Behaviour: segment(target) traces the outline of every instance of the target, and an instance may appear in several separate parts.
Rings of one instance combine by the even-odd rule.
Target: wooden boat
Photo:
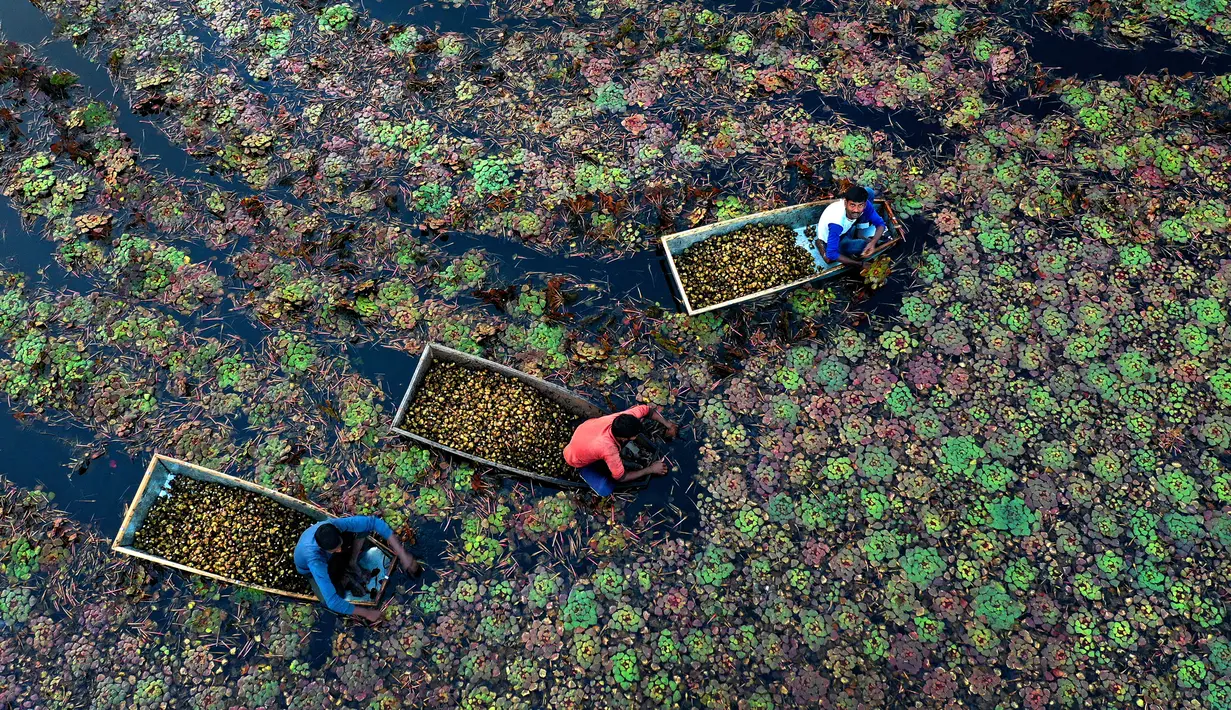
[[[823,255],[817,258],[818,273],[799,280],[701,308],[693,307],[683,287],[674,259],[690,246],[709,238],[729,233],[750,225],[785,225],[797,231],[816,226],[822,211],[836,199],[827,199],[748,215],[664,236],[660,239],[668,261],[670,273],[688,315],[694,315],[780,293],[808,283],[834,277],[846,271],[845,264],[824,262]],[[873,204],[886,222],[887,232],[874,257],[902,242],[905,232],[887,200],[875,199]]]
[[[580,418],[592,418],[609,414],[596,405],[564,388],[510,367],[430,342],[424,347],[411,380],[392,423],[391,430],[414,441],[476,463],[539,482],[566,488],[580,488],[588,486],[579,476],[574,478],[561,478],[519,468],[473,455],[426,438],[407,430],[404,425],[415,396],[432,365],[436,361],[453,362],[470,368],[490,370],[518,379]],[[624,490],[642,488],[650,481],[646,478],[626,484],[617,484],[617,490]],[[640,453],[636,442],[631,442],[625,450],[635,456]],[[642,448],[649,443],[642,441]]]
[[[248,481],[163,455],[155,454],[128,509],[112,545],[114,551],[176,569],[244,587],[305,601],[317,601],[317,596],[252,584],[175,562],[133,547],[134,538],[158,498],[175,476],[187,476],[196,480],[217,483],[258,493],[286,507],[304,514],[317,521],[335,517],[320,507]],[[373,548],[360,559],[361,567],[381,570],[374,581],[379,586],[376,600],[365,597],[356,597],[348,592],[343,598],[359,606],[376,606],[383,595],[392,569],[393,554],[381,540],[372,535]]]

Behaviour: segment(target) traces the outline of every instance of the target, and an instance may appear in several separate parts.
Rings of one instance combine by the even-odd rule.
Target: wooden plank
[[[139,506],[148,498],[156,498],[162,490],[154,490],[149,484],[158,465],[172,464],[184,471],[176,471],[174,475],[187,475],[192,478],[243,489],[267,497],[284,506],[302,513],[317,521],[334,517],[324,509],[311,503],[233,476],[155,452],[112,545],[114,551],[186,572],[269,593],[307,601],[319,601],[314,595],[304,594],[252,584],[173,561],[160,556],[145,552],[123,543],[123,539]],[[369,536],[369,541],[383,551],[389,561],[390,575],[385,578],[376,601],[355,601],[356,606],[375,606],[383,595],[396,563],[391,550],[380,540],[374,536]]]
[[[332,517],[326,510],[309,502],[287,495],[279,491],[233,476],[221,472],[167,456],[155,454],[161,459],[189,469],[199,474],[198,479],[241,488],[271,498],[285,506],[309,516],[318,521]]]
[[[667,242],[668,236],[663,236],[662,243],[667,259],[669,270],[675,290],[677,291],[688,315],[692,315],[697,312],[692,305],[686,290],[683,286],[674,257],[674,255]]]
[[[315,596],[302,594],[285,590],[271,588],[245,582],[182,564],[148,553],[129,547],[114,548],[116,552],[186,572],[210,578],[227,583],[258,590],[264,592],[307,601],[319,601]]]
[[[159,463],[159,455],[156,453],[148,465],[141,482],[132,502],[128,507],[119,529],[112,545],[112,549],[117,549],[122,543],[123,536],[129,527],[137,509],[138,503],[142,500],[156,465]]]
[[[433,343],[428,343],[424,347],[412,376],[411,380],[403,397],[391,427],[393,431],[406,436],[414,436],[400,429],[400,423],[404,422],[413,397],[418,391],[420,384],[430,368],[433,357]]]
[[[681,295],[685,311],[689,316],[700,314],[783,292],[811,282],[833,278],[850,268],[843,264],[834,264],[808,277],[702,308],[694,308],[680,278],[673,254],[680,253],[687,247],[711,237],[729,233],[750,224],[774,223],[791,225],[784,221],[813,210],[827,206],[833,202],[832,198],[777,209],[722,221],[714,224],[691,229],[661,237],[661,242],[668,261],[669,270],[675,286]],[[884,243],[874,252],[873,258],[904,241],[904,230],[886,199],[875,199],[874,204],[882,206],[887,224],[892,227],[893,237]],[[809,222],[795,226],[808,226]]]
[[[459,351],[431,342],[426,348],[431,348],[433,357],[440,356],[441,359],[477,368],[493,370],[523,382],[582,416],[602,416],[603,410],[596,405],[565,388],[511,367],[483,358]]]
[[[804,214],[813,211],[818,213],[835,200],[835,198],[824,198],[819,200],[741,216],[663,236],[661,240],[668,253],[679,253],[696,243],[712,236],[720,236],[752,224],[788,224],[801,222],[809,224],[810,220],[804,220]]]
[[[406,415],[431,364],[437,361],[453,362],[477,369],[493,370],[519,380],[552,399],[580,417],[593,417],[605,415],[604,410],[564,388],[510,367],[434,343],[428,343],[424,349],[390,430],[421,444],[488,467],[555,486],[569,488],[584,488],[588,485],[581,479],[562,479],[504,464],[474,455],[443,444],[414,433],[404,427]],[[642,488],[648,483],[648,478],[624,485],[623,490]]]

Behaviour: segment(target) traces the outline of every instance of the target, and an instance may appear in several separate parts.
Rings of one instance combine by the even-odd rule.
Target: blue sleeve
[[[825,261],[831,263],[838,261],[840,254],[839,248],[842,232],[841,226],[837,224],[831,223],[828,226],[828,231],[825,256]]]
[[[880,216],[871,200],[866,203],[865,211],[863,216],[875,227],[885,227],[886,225],[882,217]]]
[[[322,601],[330,610],[340,614],[352,614],[355,608],[353,604],[339,596],[333,583],[329,577],[327,563],[319,558],[309,563],[309,569],[322,595]]]
[[[329,521],[339,530],[346,532],[365,535],[374,532],[386,539],[393,535],[393,530],[381,518],[373,516],[354,516]]]

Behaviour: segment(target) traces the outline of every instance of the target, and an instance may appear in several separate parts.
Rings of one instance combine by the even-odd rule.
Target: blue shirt
[[[823,212],[818,227],[818,238],[823,233],[826,239],[825,262],[833,263],[839,260],[841,238],[853,227],[861,223],[869,223],[876,227],[886,227],[885,223],[875,208],[871,199],[866,202],[862,214],[854,220],[848,220],[845,215],[845,208],[846,200],[834,200]]]
[[[341,614],[350,614],[354,612],[354,605],[339,596],[328,572],[328,561],[332,555],[321,548],[314,538],[317,529],[322,525],[328,523],[334,525],[339,531],[355,534],[361,539],[374,531],[386,540],[393,535],[393,531],[382,519],[372,516],[353,516],[318,522],[303,532],[294,550],[294,560],[297,571],[305,575],[311,574],[320,590],[323,602],[328,609]]]

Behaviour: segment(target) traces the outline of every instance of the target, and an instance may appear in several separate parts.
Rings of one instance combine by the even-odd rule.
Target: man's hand
[[[650,414],[650,418],[665,428],[665,434],[667,438],[673,438],[678,432],[678,426],[674,423],[667,420],[663,417],[658,407],[651,405]]]
[[[661,476],[666,474],[668,469],[664,458],[652,463],[645,467],[632,472],[626,471],[621,478],[617,479],[618,482],[623,483],[632,482],[651,475]]]
[[[407,573],[412,576],[417,576],[422,572],[422,567],[418,561],[408,553],[403,553],[399,558],[400,564]]]
[[[396,535],[391,535],[386,541],[404,569],[413,576],[417,576],[421,571],[420,566],[411,554],[407,552]]]
[[[861,253],[861,257],[865,259],[869,258],[875,251],[884,233],[885,229],[883,226],[879,226],[874,229],[874,234]]]
[[[354,615],[363,619],[371,623],[375,623],[381,620],[383,615],[380,609],[369,607],[362,607],[356,606],[353,613]]]

